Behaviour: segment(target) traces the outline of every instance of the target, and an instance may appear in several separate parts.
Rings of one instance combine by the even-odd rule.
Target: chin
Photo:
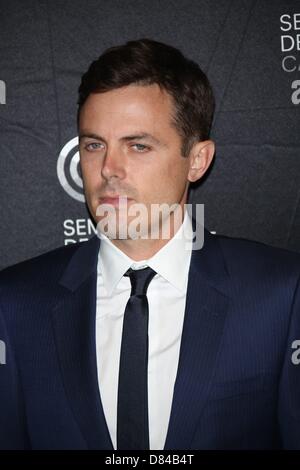
[[[135,221],[136,217],[127,217],[127,215],[117,214],[116,219],[112,217],[105,217],[97,218],[97,228],[98,232],[102,233],[110,239],[129,239],[133,240],[140,239],[145,239],[149,238],[148,234],[152,232],[151,231],[148,225],[148,221],[142,229],[140,227]]]

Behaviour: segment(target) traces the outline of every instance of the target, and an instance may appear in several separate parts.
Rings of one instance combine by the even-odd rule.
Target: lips
[[[126,196],[119,195],[117,196],[113,195],[115,196],[104,196],[100,198],[101,205],[102,204],[109,204],[115,206],[123,205],[128,202],[132,200]]]

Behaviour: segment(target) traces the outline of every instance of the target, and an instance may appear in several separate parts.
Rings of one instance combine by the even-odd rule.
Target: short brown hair
[[[101,93],[132,84],[143,85],[157,84],[171,95],[173,99],[175,112],[171,120],[182,138],[182,155],[187,156],[194,142],[205,140],[209,137],[213,116],[215,103],[212,88],[206,76],[196,62],[186,58],[177,48],[146,38],[128,42],[124,45],[109,48],[96,60],[92,62],[88,70],[84,73],[78,90],[79,94],[77,118],[77,124],[79,124],[80,111],[88,96],[92,93]]]

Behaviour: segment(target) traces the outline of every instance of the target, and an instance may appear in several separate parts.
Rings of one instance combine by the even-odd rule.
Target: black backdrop
[[[191,202],[205,203],[205,224],[209,230],[231,236],[251,239],[300,252],[300,0],[294,0],[91,0],[25,0],[0,0],[0,186],[1,208],[0,239],[1,244],[0,267],[4,267],[62,245],[87,239],[93,231],[83,199],[76,142],[76,127],[77,91],[81,75],[92,61],[108,47],[142,37],[148,37],[174,45],[200,64],[209,76],[215,91],[217,107],[212,136],[217,144],[216,158],[210,173],[191,193]]]

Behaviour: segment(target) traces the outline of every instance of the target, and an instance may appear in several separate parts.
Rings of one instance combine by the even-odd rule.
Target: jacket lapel
[[[174,388],[174,392],[168,431],[164,449],[191,449],[193,436],[207,398],[219,351],[229,299],[226,295],[226,282],[228,276],[221,251],[216,238],[205,229],[205,239],[203,248],[192,252],[188,283],[185,314],[182,336],[178,370]]]
[[[228,275],[222,253],[216,238],[204,229],[205,237],[203,248],[192,252],[188,283],[185,313],[177,375],[175,384],[169,425],[164,449],[189,449],[192,444],[192,438],[207,398],[219,351],[229,299],[225,292]],[[60,300],[53,311],[53,324],[57,347],[65,389],[73,412],[89,449],[114,450],[106,423],[100,396],[97,375],[95,332],[96,291],[98,250],[101,243],[96,236],[89,241],[80,245],[71,259],[60,281],[62,292]]]
[[[97,261],[100,240],[95,236],[89,241],[80,245],[73,256],[59,283],[64,287],[60,300],[54,309],[52,318],[57,348],[65,390],[73,412],[89,449],[113,449],[102,407],[98,385],[95,338],[96,284],[97,280]]]

